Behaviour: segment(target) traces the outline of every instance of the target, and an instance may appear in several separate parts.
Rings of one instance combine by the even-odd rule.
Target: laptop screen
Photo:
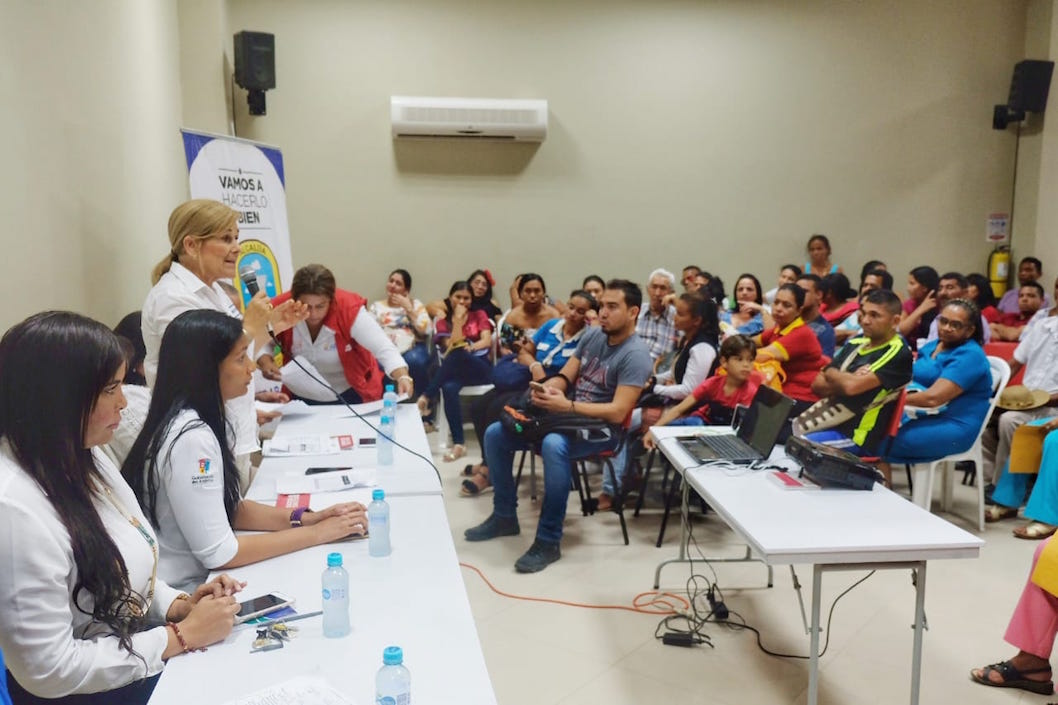
[[[752,447],[764,458],[769,457],[784,424],[788,423],[788,415],[794,403],[792,399],[765,385],[761,385],[756,393],[751,405],[738,428],[737,436]]]

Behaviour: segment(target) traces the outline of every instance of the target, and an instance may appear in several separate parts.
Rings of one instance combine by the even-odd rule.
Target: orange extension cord
[[[593,609],[620,610],[652,615],[663,616],[680,614],[681,610],[685,612],[690,609],[690,604],[686,598],[669,592],[651,591],[638,594],[633,598],[632,606],[620,605],[596,605],[546,598],[517,595],[499,590],[488,579],[479,568],[461,561],[459,565],[475,572],[493,592],[508,598],[520,600],[555,604],[573,607]]]

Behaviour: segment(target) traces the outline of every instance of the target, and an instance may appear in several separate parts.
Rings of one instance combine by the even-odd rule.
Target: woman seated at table
[[[7,681],[15,703],[145,704],[167,659],[224,639],[230,633],[238,607],[232,595],[243,587],[225,575],[184,595],[157,576],[158,558],[155,533],[121,474],[96,447],[107,442],[120,422],[124,399],[120,388],[125,372],[124,355],[116,337],[103,325],[72,312],[39,313],[11,328],[0,342],[0,591],[0,643],[9,673]]]
[[[290,391],[308,400],[330,398],[336,392],[341,400],[352,404],[379,400],[383,393],[383,373],[378,369],[380,365],[394,382],[399,393],[412,394],[414,383],[403,357],[371,315],[359,315],[366,310],[366,300],[358,294],[337,288],[334,276],[330,270],[320,264],[311,264],[296,270],[290,290],[272,300],[278,306],[291,299],[307,307],[309,317],[277,336],[285,361],[300,357],[311,363],[334,392],[327,390],[322,383],[309,379],[310,389]],[[259,364],[265,377],[277,381],[283,378],[272,356],[259,358]]]
[[[1009,660],[970,670],[972,681],[988,686],[1019,689],[1048,696],[1054,692],[1051,667],[1049,661],[1058,628],[1058,597],[1034,582],[1032,578],[1038,566],[1050,564],[1052,568],[1054,561],[1047,548],[1053,538],[1037,547],[1033,557],[1027,580],[1004,635],[1004,640],[1020,650]]]
[[[484,449],[484,435],[489,425],[498,420],[503,407],[526,391],[530,381],[541,381],[558,373],[573,354],[587,327],[588,313],[598,311],[599,304],[587,291],[576,290],[571,293],[564,316],[544,324],[530,340],[522,340],[515,360],[497,365],[493,379],[495,387],[475,402],[472,409],[474,428],[480,447]],[[462,481],[461,495],[476,496],[491,486],[487,466],[483,460],[478,464],[465,466],[463,473],[466,478]],[[502,384],[498,376],[504,364],[513,366],[512,370],[523,372],[520,381]]]
[[[982,334],[979,328],[980,314],[973,302],[957,298],[947,303],[938,315],[938,339],[928,342],[920,348],[913,367],[912,386],[906,398],[906,406],[912,409],[935,410],[935,413],[922,413],[902,423],[879,467],[889,481],[891,463],[911,464],[929,462],[969,449],[977,438],[988,410],[992,388],[992,377],[989,363],[981,346]]]
[[[249,339],[237,321],[213,311],[190,311],[174,319],[163,337],[158,375],[148,415],[141,433],[123,465],[122,472],[157,531],[160,553],[159,576],[178,587],[193,584],[212,570],[241,566],[305,548],[364,533],[368,527],[364,507],[358,503],[339,504],[319,512],[270,506],[241,498],[229,443],[229,431],[224,414],[224,402],[244,393],[251,382],[255,364],[247,356]],[[235,530],[267,533],[236,535]]]
[[[443,457],[448,463],[466,455],[459,393],[463,386],[485,384],[490,381],[492,368],[490,353],[492,338],[492,324],[484,309],[471,310],[472,296],[470,283],[458,280],[452,286],[445,302],[445,316],[437,320],[435,327],[435,344],[443,355],[440,366],[420,395],[417,404],[424,417],[430,413],[430,398],[443,391],[444,412],[452,435],[453,447]]]
[[[780,365],[785,378],[782,382],[782,393],[796,400],[789,417],[793,418],[819,399],[811,390],[812,382],[826,363],[817,337],[800,317],[800,311],[804,304],[805,290],[795,284],[783,284],[777,291],[771,313],[775,326],[754,339],[757,344],[756,363],[764,367],[762,372],[769,381],[769,367],[775,363]]]
[[[504,317],[499,332],[500,353],[504,355],[516,352],[521,339],[530,338],[548,321],[556,319],[561,315],[557,309],[546,302],[546,286],[541,276],[534,273],[519,274],[516,285],[519,303]]]
[[[762,332],[768,324],[764,317],[763,302],[763,297],[759,280],[752,274],[744,273],[736,280],[734,295],[735,302],[731,309],[725,309],[720,316],[720,329],[724,337],[736,334],[746,335],[752,337]]]
[[[421,388],[426,385],[431,364],[427,343],[431,328],[429,315],[421,300],[411,298],[412,277],[407,270],[397,269],[389,274],[386,285],[386,298],[372,303],[369,310],[403,358],[416,388]]]
[[[898,326],[898,330],[908,342],[913,351],[917,349],[917,340],[927,338],[933,319],[937,316],[935,295],[939,285],[939,275],[932,266],[919,266],[911,270],[908,276],[907,297],[903,304],[903,315]]]
[[[969,284],[968,291],[968,298],[976,304],[984,319],[990,323],[997,323],[1002,315],[997,306],[997,301],[989,281],[982,273],[971,273],[966,277]]]

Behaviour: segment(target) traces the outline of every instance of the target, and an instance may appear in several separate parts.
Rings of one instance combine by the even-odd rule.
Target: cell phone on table
[[[235,618],[235,623],[239,624],[279,610],[291,605],[295,602],[294,598],[288,596],[278,592],[268,594],[240,603],[240,609]]]
[[[370,437],[368,438],[364,438],[358,439],[358,443],[362,446],[375,446],[377,439],[374,437]]]
[[[345,467],[310,467],[305,470],[305,475],[312,475],[337,471],[346,471],[354,469],[350,466]]]
[[[535,381],[530,381],[529,386],[532,390],[541,392],[545,392],[545,387],[542,383]]]

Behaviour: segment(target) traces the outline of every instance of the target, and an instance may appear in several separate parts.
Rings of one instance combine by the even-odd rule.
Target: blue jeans
[[[402,355],[413,381],[415,389],[420,392],[427,386],[430,374],[431,361],[429,353],[424,343],[417,343],[407,350]]]
[[[440,391],[444,393],[444,409],[454,444],[464,444],[464,435],[459,393],[463,386],[485,384],[490,381],[492,366],[487,357],[474,355],[463,349],[456,349],[448,353],[441,363],[440,368],[421,393],[430,399]]]
[[[545,436],[540,446],[543,465],[544,494],[536,536],[540,540],[557,543],[561,540],[563,523],[566,511],[571,482],[572,461],[614,448],[619,440],[615,437],[585,439],[579,434],[552,433]],[[515,518],[518,500],[513,475],[513,461],[515,452],[530,449],[531,445],[506,431],[499,421],[488,426],[485,434],[484,455],[494,489],[494,512],[498,517]]]

